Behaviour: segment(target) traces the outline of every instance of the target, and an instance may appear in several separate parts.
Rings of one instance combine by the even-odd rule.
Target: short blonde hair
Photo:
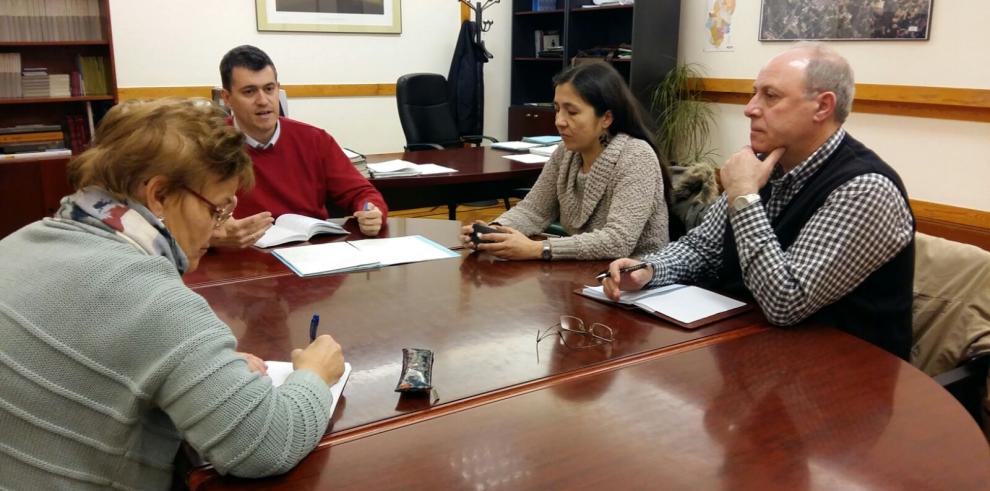
[[[253,187],[254,177],[250,158],[243,149],[244,137],[241,132],[227,123],[225,113],[206,99],[165,98],[154,100],[135,100],[122,103],[112,108],[102,120],[90,147],[70,163],[68,168],[69,180],[74,188],[79,189],[88,186],[99,186],[118,199],[130,198],[139,184],[156,175],[164,175],[167,179],[166,192],[171,193],[184,186],[199,190],[211,179],[225,180],[238,177],[241,190]]]

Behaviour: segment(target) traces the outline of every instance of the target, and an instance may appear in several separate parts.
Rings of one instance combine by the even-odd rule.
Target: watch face
[[[759,199],[759,195],[745,195],[736,197],[733,201],[733,207],[737,212],[747,207],[751,204],[755,202]]]

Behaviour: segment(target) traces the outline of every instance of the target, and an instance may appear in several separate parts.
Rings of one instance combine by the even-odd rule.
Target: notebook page
[[[685,324],[689,324],[695,321],[733,309],[744,306],[744,303],[714,292],[695,286],[686,286],[682,288],[673,289],[663,294],[648,296],[635,301],[635,305],[650,311],[658,312]]]
[[[287,378],[294,370],[291,362],[269,361],[265,361],[268,371],[268,375],[272,380],[272,385],[277,387],[283,384]],[[345,361],[344,366],[344,372],[335,384],[330,387],[332,395],[332,401],[330,410],[330,414],[332,414],[342,393],[351,372],[351,365]]]

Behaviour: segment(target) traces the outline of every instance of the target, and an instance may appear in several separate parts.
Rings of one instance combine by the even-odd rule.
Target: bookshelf
[[[35,153],[11,144],[20,140],[31,141],[31,136],[62,131],[61,144],[73,154],[80,153],[90,139],[98,119],[118,101],[110,18],[109,0],[82,0],[73,2],[37,0],[15,3],[14,8],[0,10],[0,151],[0,207],[6,211],[0,215],[0,238],[29,223],[56,212],[60,198],[71,192],[66,176],[67,155],[36,157]],[[35,142],[41,145],[57,145],[56,138]],[[28,74],[34,74],[32,89],[26,92]],[[33,129],[16,129],[27,125]]]
[[[621,73],[644,108],[649,109],[651,88],[676,64],[680,0],[639,0],[631,4],[593,6],[593,0],[557,0],[553,3],[530,0],[513,0],[512,55],[510,81],[509,140],[518,140],[525,136],[556,134],[552,105],[553,95],[552,77],[571,64],[574,58],[604,57]],[[552,57],[556,53],[546,52],[541,55],[537,50],[539,33],[559,32],[562,49],[559,57]],[[620,45],[632,50],[631,56],[617,56]]]

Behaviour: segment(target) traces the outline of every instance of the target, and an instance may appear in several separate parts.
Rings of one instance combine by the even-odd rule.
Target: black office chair
[[[396,99],[400,122],[407,142],[404,148],[408,151],[453,148],[458,148],[467,145],[479,146],[483,140],[498,142],[495,138],[483,135],[461,135],[458,130],[452,105],[449,96],[447,79],[442,75],[429,73],[415,73],[401,76],[396,83]],[[456,203],[447,203],[449,218],[453,220],[456,215]],[[508,207],[508,197],[503,199]]]

